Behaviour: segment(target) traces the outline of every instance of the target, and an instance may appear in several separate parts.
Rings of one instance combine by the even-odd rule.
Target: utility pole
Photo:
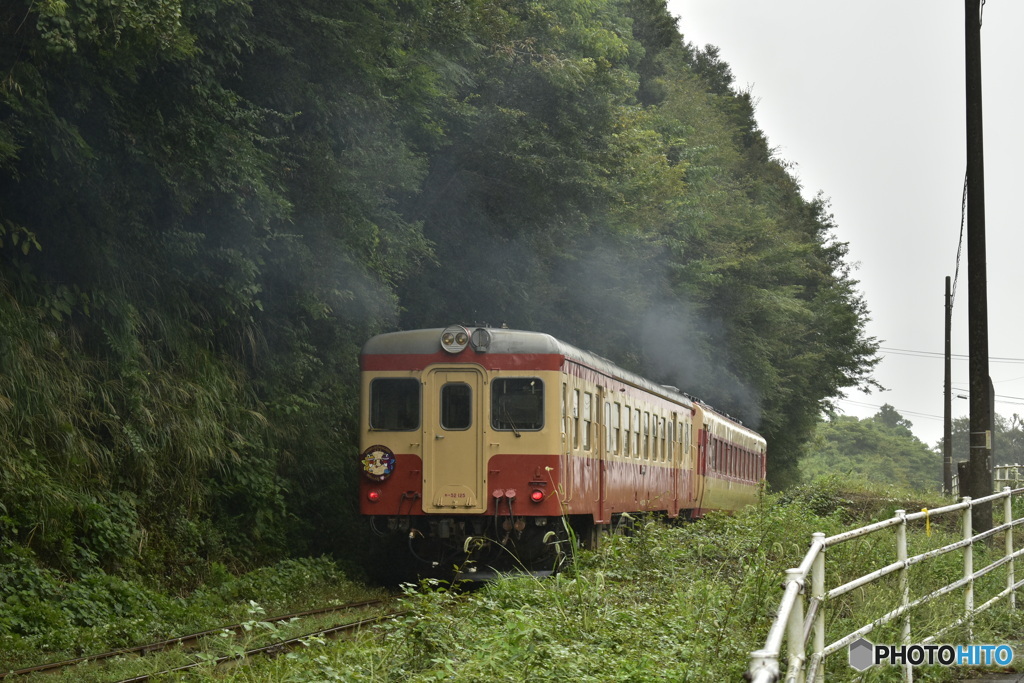
[[[943,464],[943,489],[946,494],[952,494],[952,438],[951,355],[952,302],[951,289],[951,279],[948,275],[945,279],[945,348],[944,411]]]
[[[982,101],[981,38],[981,0],[965,0],[966,129],[968,208],[967,212],[969,365],[970,407],[970,473],[968,490],[973,500],[992,493],[991,464],[993,419],[991,383],[988,364],[987,268],[986,261]],[[986,531],[992,528],[992,508],[991,503],[974,508],[973,519],[976,531]]]

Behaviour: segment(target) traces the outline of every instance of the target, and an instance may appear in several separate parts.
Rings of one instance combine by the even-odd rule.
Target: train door
[[[424,377],[423,446],[423,512],[428,513],[481,513],[486,511],[488,499],[486,492],[486,465],[483,445],[486,431],[485,407],[486,403],[484,374],[480,368],[462,366],[457,368],[437,368],[429,370]]]
[[[573,469],[573,460],[571,449],[575,448],[573,437],[576,428],[579,409],[578,400],[578,390],[574,390],[567,382],[563,381],[562,386],[562,400],[561,441],[560,460],[559,467],[561,484],[563,488],[563,502],[571,504],[573,496],[573,484],[577,477]]]
[[[599,503],[600,521],[608,521],[610,513],[608,508],[607,491],[608,467],[607,430],[609,426],[604,416],[605,404],[607,399],[604,387],[597,387],[596,400],[596,417],[595,424],[597,428],[596,445],[599,463]]]
[[[679,446],[679,431],[682,427],[678,412],[672,412],[668,425],[667,445],[668,449],[668,461],[671,474],[671,489],[670,512],[671,516],[677,516],[680,506],[680,475],[683,459]]]

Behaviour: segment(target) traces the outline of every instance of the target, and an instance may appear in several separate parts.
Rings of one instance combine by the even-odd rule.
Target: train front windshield
[[[544,384],[538,377],[521,378],[499,378],[492,381],[491,402],[491,427],[503,431],[538,431],[544,428]],[[413,431],[421,426],[421,385],[419,380],[407,378],[379,378],[372,381],[370,387],[370,428],[379,431]],[[441,389],[440,396],[442,425],[447,429],[468,429],[471,424],[472,391],[465,383],[448,383]]]
[[[373,380],[370,389],[370,428],[375,430],[392,431],[415,431],[420,425],[420,383],[417,379],[397,378],[381,378]]]
[[[542,429],[544,425],[544,411],[543,382],[538,378],[500,378],[492,382],[492,408],[491,415],[492,429],[506,431],[534,431]]]

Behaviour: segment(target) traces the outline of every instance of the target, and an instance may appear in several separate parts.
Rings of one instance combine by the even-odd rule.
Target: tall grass
[[[411,613],[349,642],[318,646],[234,674],[235,680],[456,681],[740,681],[746,669],[749,652],[761,648],[779,602],[784,569],[797,565],[805,554],[813,531],[833,534],[887,515],[889,506],[911,510],[922,501],[917,495],[888,490],[872,494],[862,489],[845,491],[833,481],[784,495],[766,493],[759,504],[733,516],[712,514],[697,523],[675,524],[652,518],[637,520],[631,535],[610,538],[598,552],[578,551],[576,569],[547,580],[515,575],[464,595],[438,582],[409,588],[406,600]],[[898,585],[892,581],[875,590],[856,591],[828,608],[828,637],[830,641],[898,603]],[[845,576],[868,572],[895,560],[895,545],[882,540],[840,547],[829,559],[830,586]],[[977,619],[973,642],[1001,641],[1020,620],[1003,612]],[[956,578],[962,570],[955,555],[913,577],[914,590]],[[915,616],[915,633],[922,632],[956,613],[955,606],[940,604]],[[936,525],[931,535],[911,533],[914,548],[959,538],[959,530]],[[841,652],[829,660],[829,681],[858,679]],[[918,680],[951,680],[948,670],[933,668],[918,669]],[[861,680],[893,680],[898,671],[879,667]],[[878,643],[892,636],[891,629],[878,631]],[[962,642],[963,634],[952,634],[949,642]]]
[[[142,313],[126,300],[110,295],[94,298],[88,317],[81,309],[50,316],[45,301],[30,307],[0,288],[0,564],[27,557],[70,575],[96,568],[122,573],[143,572],[154,576],[173,575],[186,582],[194,582],[207,562],[235,553],[277,552],[284,545],[282,488],[267,443],[267,425],[242,370],[209,349],[201,336],[189,335],[187,323],[165,319],[151,311]],[[74,325],[66,324],[68,314],[82,318]]]

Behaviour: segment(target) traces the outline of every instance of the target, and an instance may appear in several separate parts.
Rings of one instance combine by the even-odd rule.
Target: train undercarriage
[[[581,515],[566,517],[523,516],[410,516],[370,517],[371,528],[377,536],[390,538],[394,552],[402,555],[417,578],[436,578],[475,581],[487,580],[499,574],[526,573],[537,576],[548,576],[559,572],[573,560],[573,551],[578,548],[594,549],[599,545],[602,534],[627,532],[633,519],[628,515],[616,515],[612,524],[595,524],[590,516]]]

